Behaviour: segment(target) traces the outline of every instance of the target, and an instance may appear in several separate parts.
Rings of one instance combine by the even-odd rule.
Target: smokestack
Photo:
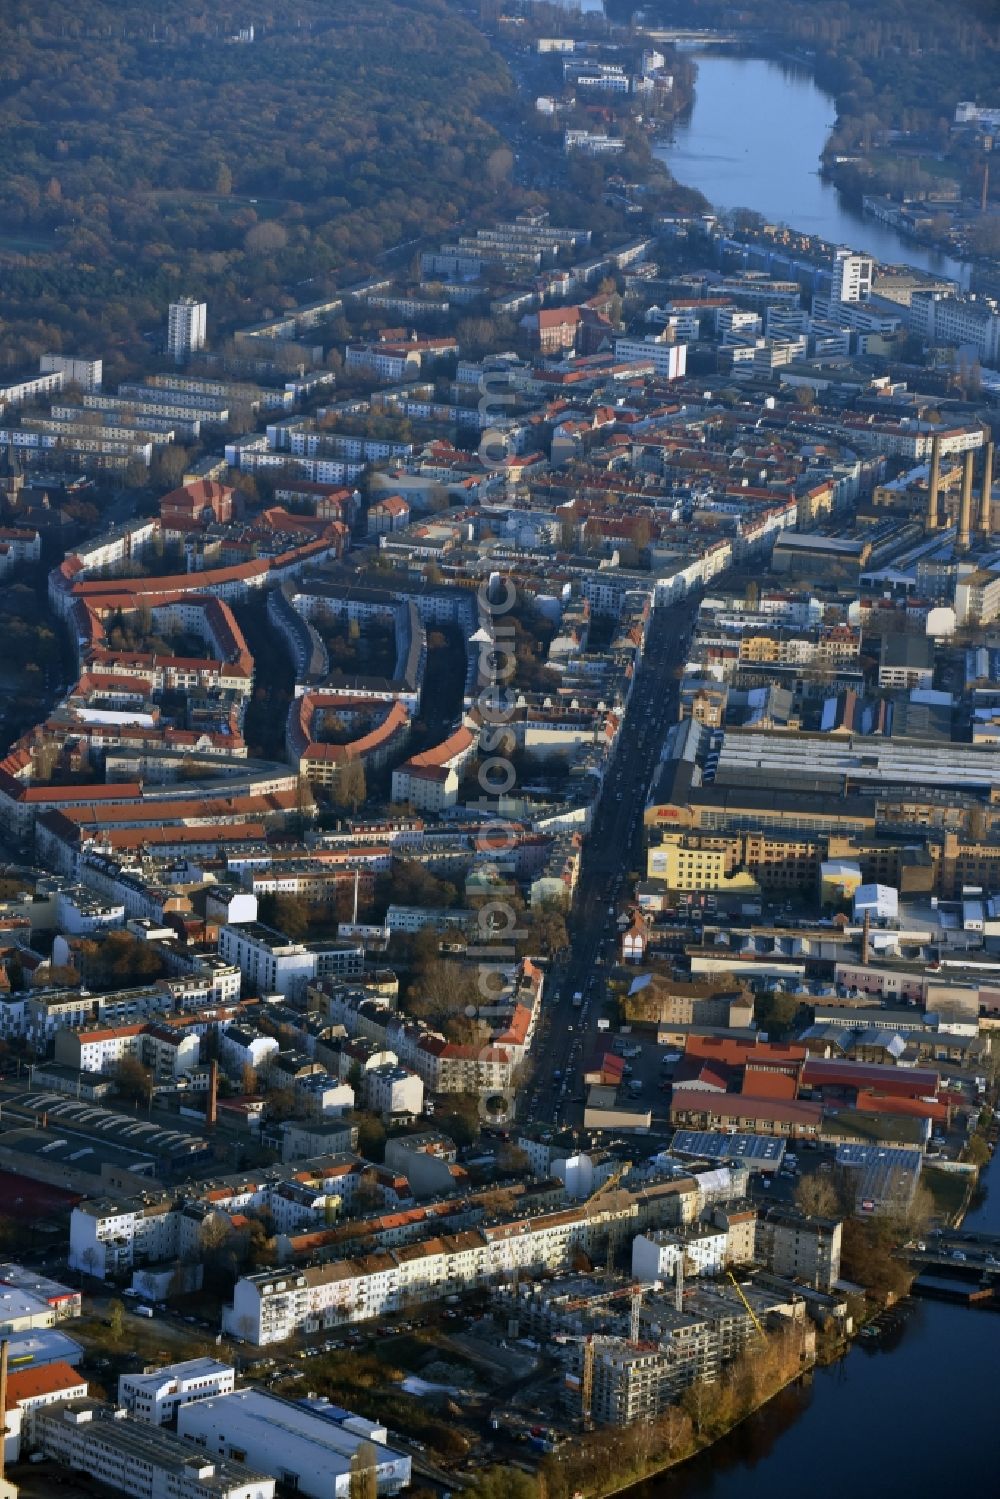
[[[217,1117],[218,1065],[217,1061],[213,1059],[209,1064],[209,1083],[208,1098],[206,1108],[206,1126],[212,1128],[216,1125]]]
[[[936,435],[932,440],[926,521],[926,530],[931,531],[936,530],[938,526],[940,470],[940,438]]]
[[[870,959],[870,926],[871,916],[870,909],[866,909],[864,915],[863,921],[862,944],[862,966],[868,966]]]
[[[0,1343],[0,1487],[3,1486],[5,1466],[7,1394],[8,1356],[8,1341],[5,1337]]]
[[[994,444],[991,440],[985,446],[978,528],[980,534],[985,537],[990,537],[992,528],[991,501],[993,477]]]
[[[964,457],[959,516],[957,543],[959,550],[967,551],[971,545],[972,501],[974,457],[971,450],[965,453]]]

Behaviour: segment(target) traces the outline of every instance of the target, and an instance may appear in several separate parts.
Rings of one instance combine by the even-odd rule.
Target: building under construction
[[[750,1341],[767,1330],[788,1329],[800,1338],[808,1360],[815,1336],[806,1316],[806,1302],[795,1293],[785,1295],[750,1282],[720,1281],[685,1284],[683,1277],[666,1290],[625,1282],[611,1285],[589,1276],[566,1276],[497,1290],[495,1301],[520,1334],[528,1333],[561,1349],[566,1365],[565,1390],[568,1410],[587,1424],[624,1426],[658,1415],[697,1380],[715,1381],[724,1365],[740,1354]]]

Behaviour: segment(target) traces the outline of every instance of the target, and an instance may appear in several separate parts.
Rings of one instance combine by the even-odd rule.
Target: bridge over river
[[[947,1271],[951,1275],[974,1276],[979,1280],[1000,1277],[1000,1235],[968,1229],[957,1229],[931,1233],[927,1238],[909,1242],[901,1251],[913,1267],[923,1272]]]

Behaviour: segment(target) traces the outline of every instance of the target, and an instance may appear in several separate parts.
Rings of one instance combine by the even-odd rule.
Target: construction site
[[[644,1285],[629,1281],[612,1284],[595,1276],[573,1275],[498,1289],[494,1297],[496,1320],[506,1320],[509,1335],[531,1338],[554,1349],[564,1366],[563,1410],[585,1430],[597,1425],[625,1426],[658,1416],[697,1381],[714,1382],[724,1368],[754,1340],[775,1333],[795,1339],[803,1369],[815,1358],[815,1329],[808,1316],[806,1300],[790,1289],[787,1293],[729,1275],[712,1281],[687,1282],[681,1261],[673,1285]]]

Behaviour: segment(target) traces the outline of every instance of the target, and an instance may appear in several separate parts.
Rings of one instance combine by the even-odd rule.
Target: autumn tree
[[[244,243],[247,251],[254,255],[268,255],[284,249],[288,242],[288,235],[283,226],[275,221],[269,220],[255,225],[245,234]]]
[[[114,1073],[116,1089],[120,1096],[133,1102],[146,1103],[150,1100],[153,1080],[151,1071],[142,1064],[137,1057],[125,1056],[120,1059],[116,1065]]]
[[[841,1198],[836,1186],[830,1178],[814,1172],[801,1178],[796,1185],[794,1195],[795,1202],[800,1211],[810,1216],[829,1218],[841,1217]]]
[[[331,798],[335,805],[347,808],[354,812],[363,804],[367,796],[367,788],[364,768],[360,760],[351,758],[337,771],[331,791]]]
[[[121,1343],[124,1337],[125,1329],[125,1308],[123,1302],[116,1298],[109,1303],[108,1314],[108,1322],[111,1340],[116,1344]]]

